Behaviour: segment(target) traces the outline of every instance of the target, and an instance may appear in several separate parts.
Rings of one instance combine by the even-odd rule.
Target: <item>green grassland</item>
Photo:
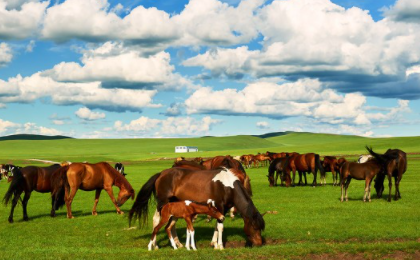
[[[22,222],[22,211],[19,205],[15,212],[15,224],[8,224],[7,219],[10,209],[0,205],[0,240],[2,244],[0,259],[73,259],[102,258],[106,259],[173,258],[211,259],[218,258],[315,258],[350,258],[354,257],[375,259],[379,257],[401,257],[411,259],[419,257],[420,243],[420,206],[419,190],[420,154],[420,137],[388,138],[371,139],[353,136],[324,135],[305,133],[290,133],[274,137],[264,138],[248,136],[191,138],[185,139],[78,140],[74,139],[43,141],[0,141],[0,163],[10,162],[22,165],[28,164],[43,165],[39,163],[26,160],[33,158],[59,161],[66,160],[95,162],[105,160],[111,162],[126,161],[127,178],[137,192],[150,176],[172,165],[172,160],[161,160],[178,156],[173,151],[175,145],[197,145],[202,152],[194,154],[202,157],[227,154],[235,155],[269,151],[317,152],[323,155],[344,154],[353,160],[357,154],[364,153],[364,145],[372,145],[376,151],[382,152],[389,148],[399,148],[409,153],[408,169],[400,185],[402,200],[389,202],[384,199],[377,199],[374,191],[372,203],[362,203],[364,182],[352,180],[349,190],[349,202],[340,203],[340,187],[333,187],[331,174],[327,175],[328,186],[313,188],[309,186],[288,188],[268,186],[266,167],[246,170],[252,179],[253,200],[260,212],[274,211],[278,214],[265,214],[266,228],[263,234],[267,244],[260,248],[244,248],[243,221],[239,218],[225,221],[224,239],[227,243],[225,251],[215,251],[209,246],[215,223],[206,223],[204,216],[199,218],[195,224],[198,252],[189,252],[183,248],[173,251],[163,230],[159,233],[157,241],[160,249],[152,252],[146,251],[151,232],[151,224],[144,229],[128,229],[127,215],[117,215],[108,195],[103,191],[98,207],[98,216],[90,215],[95,193],[81,191],[77,193],[72,206],[75,219],[69,220],[65,218],[65,210],[61,209],[56,218],[49,218],[50,198],[48,194],[33,193],[28,206],[29,222]],[[177,226],[181,241],[185,242],[185,224],[181,219]],[[0,180],[0,196],[4,194],[9,184]],[[129,200],[122,208],[127,213],[133,202]],[[312,174],[307,180],[312,182]]]

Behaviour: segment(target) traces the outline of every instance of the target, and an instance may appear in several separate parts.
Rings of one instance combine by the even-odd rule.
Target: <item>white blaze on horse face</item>
[[[192,202],[193,201],[186,200],[185,203],[188,207]]]
[[[225,168],[224,170],[223,170],[215,176],[212,180],[213,182],[220,181],[224,186],[229,187],[233,189],[234,188],[233,183],[234,185],[234,182],[239,180],[230,170]]]

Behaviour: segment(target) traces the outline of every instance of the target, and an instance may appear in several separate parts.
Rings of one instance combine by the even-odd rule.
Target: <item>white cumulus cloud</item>
[[[105,113],[91,111],[89,108],[85,107],[78,109],[75,113],[77,117],[78,117],[81,119],[92,121],[105,118],[106,117]]]
[[[1,44],[0,42],[0,67],[4,66],[10,62],[12,62],[11,61],[13,57],[12,51],[10,47],[7,43],[2,42]]]

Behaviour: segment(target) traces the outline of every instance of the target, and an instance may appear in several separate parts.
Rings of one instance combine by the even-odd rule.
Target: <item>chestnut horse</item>
[[[388,149],[385,154],[381,155],[370,151],[372,156],[373,156],[382,162],[387,162],[385,166],[385,172],[383,175],[382,173],[377,176],[375,182],[375,187],[377,195],[380,199],[384,190],[384,181],[386,176],[388,177],[389,185],[389,192],[388,201],[391,202],[392,177],[394,177],[396,190],[394,200],[398,200],[401,197],[399,189],[399,185],[403,175],[407,169],[407,160],[406,153],[398,149]]]
[[[29,219],[27,213],[27,205],[31,195],[32,191],[36,191],[42,193],[47,193],[52,191],[51,181],[51,177],[56,170],[60,168],[60,165],[56,164],[46,167],[27,166],[23,168],[17,167],[12,169],[13,178],[3,200],[6,206],[9,204],[10,200],[12,201],[12,206],[10,214],[8,219],[9,223],[13,223],[13,216],[14,210],[19,200],[22,193],[24,193],[24,196],[22,200],[23,214],[23,220],[28,221]],[[57,201],[63,201],[63,194],[56,194],[57,198]],[[55,216],[55,209],[59,209],[53,207],[51,212],[51,216]],[[55,200],[53,195],[53,197],[53,203]]]
[[[232,169],[222,168],[214,170],[192,170],[177,167],[168,169],[154,175],[143,185],[129,214],[130,225],[133,220],[142,219],[141,225],[147,221],[149,204],[149,200],[154,193],[157,201],[157,206],[154,218],[154,228],[160,220],[160,212],[163,206],[169,202],[189,200],[201,203],[206,203],[209,198],[215,201],[216,208],[224,215],[230,208],[235,207],[241,214],[244,221],[244,230],[251,244],[258,246],[262,245],[261,231],[265,229],[265,223],[262,216],[254,205],[251,198],[237,176],[242,174],[236,169]],[[212,240],[212,244],[216,248],[223,249],[223,245],[221,233],[223,230],[223,224],[219,219]],[[174,240],[178,246],[182,246],[177,237],[176,230],[172,229]]]
[[[110,197],[119,215],[124,213],[119,208],[131,197],[133,200],[135,196],[135,192],[126,178],[106,162],[101,162],[96,164],[82,163],[75,163],[62,167],[53,174],[52,182],[53,190],[53,195],[57,194],[64,189],[65,193],[65,197],[64,198],[67,209],[67,218],[74,218],[71,209],[71,205],[74,197],[78,189],[86,191],[96,191],[94,206],[92,210],[92,215],[97,215],[96,209],[102,189],[106,191]],[[121,189],[120,190],[117,201],[115,199],[112,187],[114,185]]]
[[[324,168],[325,172],[330,172],[332,173],[333,181],[333,186],[339,185],[338,178],[338,161],[336,157],[334,156],[325,156],[323,162],[322,160],[322,165]]]
[[[295,179],[296,171],[298,171],[299,175],[299,184],[303,183],[302,182],[301,177],[304,173],[305,181],[305,186],[307,183],[306,176],[306,172],[311,173],[314,175],[312,186],[315,187],[317,184],[316,180],[317,178],[317,173],[319,169],[321,176],[321,183],[324,181],[326,184],[325,177],[325,171],[321,163],[319,155],[314,153],[300,154],[293,153],[290,157],[289,162],[284,169],[283,173],[283,177],[286,182],[286,186],[289,187],[291,184],[291,182],[295,183]],[[293,172],[293,180],[291,180],[290,173]]]
[[[156,244],[156,236],[161,227],[167,223],[168,223],[165,229],[167,233],[171,243],[172,247],[176,250],[177,248],[176,244],[172,236],[171,231],[172,228],[175,224],[178,218],[183,218],[187,223],[187,233],[186,246],[187,250],[190,250],[190,241],[191,243],[191,247],[196,250],[194,238],[194,234],[193,221],[194,217],[198,214],[206,214],[211,217],[218,219],[222,222],[224,221],[224,217],[222,213],[216,208],[213,200],[209,199],[207,202],[207,205],[187,200],[188,201],[184,201],[172,202],[164,205],[161,210],[161,218],[159,223],[153,230],[152,236],[148,246],[148,250],[151,251],[153,248],[158,249],[158,246]]]

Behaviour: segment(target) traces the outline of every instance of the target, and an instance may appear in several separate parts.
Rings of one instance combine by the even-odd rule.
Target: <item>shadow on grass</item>
[[[67,212],[63,211],[65,212],[60,212],[55,214],[57,215],[55,217],[51,217],[50,214],[51,213],[47,213],[33,216],[29,215],[29,213],[28,212],[29,217],[29,221],[37,219],[46,217],[55,218],[64,217],[62,216],[67,217]],[[74,211],[76,212],[72,212],[78,214],[82,212],[83,211]]]

